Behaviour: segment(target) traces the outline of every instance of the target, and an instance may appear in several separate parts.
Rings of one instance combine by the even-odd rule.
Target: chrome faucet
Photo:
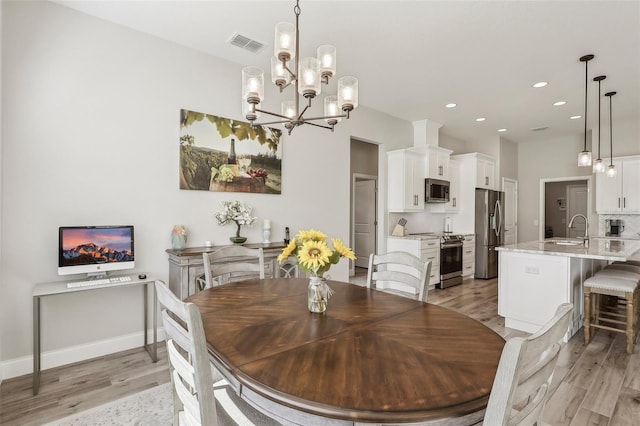
[[[583,243],[585,247],[588,247],[589,240],[588,231],[589,224],[586,216],[578,213],[578,214],[573,215],[570,221],[568,227],[573,229],[574,225],[574,221],[577,217],[581,217],[584,219],[585,223],[585,233],[583,239]]]

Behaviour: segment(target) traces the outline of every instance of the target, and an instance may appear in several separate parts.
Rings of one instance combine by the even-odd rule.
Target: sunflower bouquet
[[[321,278],[330,268],[332,264],[337,264],[342,257],[353,260],[357,259],[354,253],[349,247],[345,246],[341,240],[336,238],[331,239],[333,250],[329,247],[328,238],[326,234],[318,230],[311,229],[298,231],[298,233],[283,250],[277,259],[281,262],[293,255],[297,257],[300,268],[313,277],[317,277]]]

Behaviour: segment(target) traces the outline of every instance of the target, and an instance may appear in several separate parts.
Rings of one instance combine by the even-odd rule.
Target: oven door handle
[[[450,248],[461,247],[464,245],[461,243],[444,243],[442,244],[441,245],[441,249]]]

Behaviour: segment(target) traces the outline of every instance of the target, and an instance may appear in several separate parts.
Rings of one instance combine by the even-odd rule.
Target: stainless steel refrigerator
[[[504,192],[477,188],[476,189],[475,209],[476,207],[475,218],[476,246],[475,256],[475,278],[487,279],[497,277],[498,273],[498,253],[495,249],[499,246],[503,245],[504,237]]]

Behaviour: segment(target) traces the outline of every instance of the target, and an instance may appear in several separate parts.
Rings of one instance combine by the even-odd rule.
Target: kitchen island
[[[640,260],[640,241],[602,238],[591,238],[587,247],[578,240],[556,239],[528,242],[499,247],[498,308],[498,315],[505,317],[505,326],[511,328],[528,332],[535,332],[553,316],[558,305],[562,303],[574,303],[574,316],[570,331],[571,336],[577,332],[582,325],[583,313],[583,282],[608,263],[614,261]]]

